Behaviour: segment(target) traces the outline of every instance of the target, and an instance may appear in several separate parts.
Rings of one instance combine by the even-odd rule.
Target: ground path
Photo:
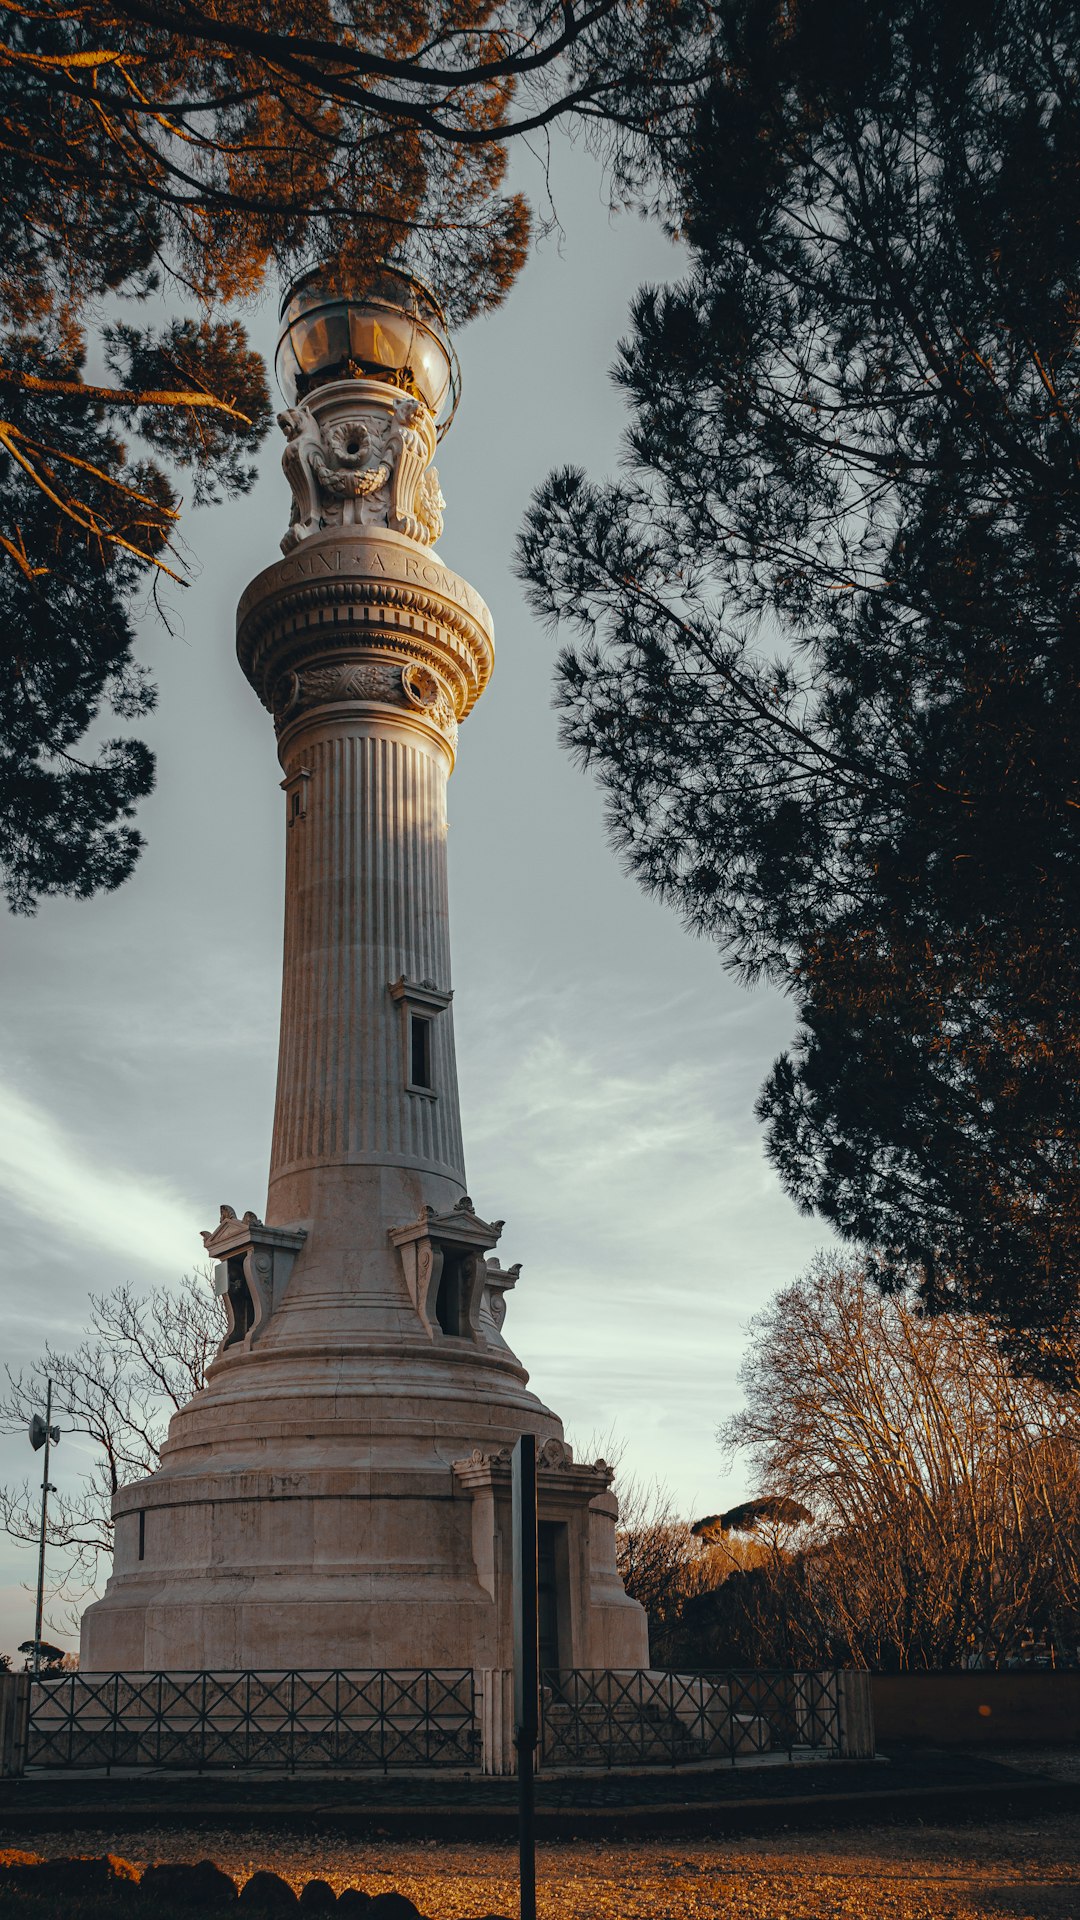
[[[1080,1920],[1080,1815],[946,1827],[868,1827],[835,1834],[791,1833],[719,1843],[673,1838],[645,1844],[591,1841],[542,1846],[539,1861],[539,1920],[798,1920]],[[373,1893],[396,1887],[434,1920],[464,1920],[464,1916],[516,1915],[515,1854],[511,1846],[287,1835],[258,1828],[217,1832],[202,1822],[196,1832],[150,1829],[39,1834],[20,1840],[9,1830],[0,1835],[0,1845],[21,1844],[44,1856],[110,1850],[141,1866],[151,1860],[212,1858],[240,1881],[258,1867],[274,1869],[298,1886],[317,1874],[338,1887],[357,1883]]]

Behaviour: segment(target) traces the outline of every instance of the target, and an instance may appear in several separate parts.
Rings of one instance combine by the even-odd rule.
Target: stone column
[[[287,860],[282,1015],[267,1224],[317,1230],[298,1259],[280,1338],[294,1338],[300,1313],[307,1331],[363,1293],[370,1318],[401,1306],[401,1264],[387,1236],[430,1206],[441,1216],[464,1197],[465,1182],[453,1036],[446,864],[446,782],[454,764],[458,726],[485,686],[492,666],[491,616],[478,594],[439,561],[429,543],[441,523],[431,416],[381,381],[352,379],[324,385],[282,418],[290,437],[285,461],[298,503],[284,558],[253,580],[239,607],[238,650],[243,669],[275,719],[285,798]],[[407,455],[411,494],[400,478]]]
[[[229,1324],[202,1391],[172,1417],[158,1472],[116,1494],[114,1570],[105,1595],[83,1618],[82,1659],[87,1669],[506,1668],[511,1660],[507,1450],[526,1429],[546,1444],[540,1513],[560,1576],[560,1662],[633,1666],[648,1659],[644,1617],[617,1581],[609,1468],[575,1466],[556,1415],[538,1400],[502,1329],[519,1270],[494,1257],[503,1222],[480,1217],[466,1193],[453,1036],[445,847],[447,786],[463,721],[492,671],[492,623],[484,602],[435,552],[444,506],[433,461],[440,394],[452,381],[452,355],[429,297],[399,274],[355,294],[308,275],[287,302],[283,345],[305,394],[280,416],[294,510],[279,558],[254,579],[239,604],[237,650],[242,669],[275,721],[284,796],[286,872],[282,1008],[274,1135],[265,1218],[227,1206],[204,1240]]]

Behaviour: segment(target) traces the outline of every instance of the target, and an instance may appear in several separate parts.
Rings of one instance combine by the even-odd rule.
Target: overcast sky
[[[555,152],[555,199],[564,232],[542,243],[503,311],[459,334],[464,400],[438,461],[448,508],[439,554],[489,601],[496,628],[496,676],[464,730],[450,792],[450,873],[456,1029],[470,1193],[484,1217],[506,1217],[501,1258],[524,1263],[505,1329],[541,1394],[578,1442],[613,1434],[624,1442],[624,1470],[663,1482],[688,1517],[740,1494],[742,1477],[721,1478],[715,1426],[736,1403],[746,1319],[805,1265],[826,1233],[797,1214],[765,1162],[752,1106],[759,1083],[791,1032],[791,1008],[729,979],[715,955],[625,877],[604,839],[598,793],[558,746],[551,697],[554,642],[530,617],[511,571],[514,538],[530,492],[552,466],[573,461],[599,476],[616,465],[626,414],[607,374],[637,285],[677,276],[680,258],[655,227],[608,214],[598,171],[583,153]],[[128,1280],[149,1293],[201,1263],[200,1229],[216,1222],[220,1201],[261,1212],[265,1198],[280,984],[283,824],[272,726],[234,660],[234,605],[250,577],[276,557],[289,509],[276,432],[249,498],[184,519],[196,583],[175,598],[178,626],[172,637],[148,614],[141,652],[161,687],[158,714],[139,728],[158,754],[158,789],[139,817],[149,843],[132,881],[92,903],[53,903],[2,928],[6,989],[0,1021],[0,1194],[3,1204],[2,1346],[12,1365],[82,1334],[88,1294]],[[0,1651],[31,1634],[34,1555],[0,1539]],[[0,1442],[0,1472],[17,1479],[40,1465],[21,1435]],[[259,343],[272,350],[276,313],[270,302],[250,322]],[[71,1478],[86,1461],[68,1440],[56,1455],[57,1478]]]

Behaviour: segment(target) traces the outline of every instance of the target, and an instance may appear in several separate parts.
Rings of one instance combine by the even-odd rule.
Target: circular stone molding
[[[412,661],[402,669],[400,679],[407,697],[414,706],[423,710],[430,710],[437,706],[441,697],[445,697],[445,689],[435,674],[428,668]]]

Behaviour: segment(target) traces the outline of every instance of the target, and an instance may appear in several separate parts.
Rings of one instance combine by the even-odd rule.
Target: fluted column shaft
[[[391,990],[402,979],[450,995],[450,966],[446,858],[447,755],[426,730],[360,712],[335,718],[314,715],[282,736],[288,822],[283,987],[276,1111],[271,1162],[269,1220],[304,1212],[300,1175],[314,1167],[395,1166],[465,1183],[451,1009],[436,1010],[430,1019],[431,1090],[411,1090],[409,1003]]]
[[[285,1298],[264,1338],[271,1347],[317,1325],[341,1330],[341,1313],[365,1315],[362,1338],[412,1329],[424,1339],[424,1313],[406,1295],[402,1262],[389,1237],[430,1207],[443,1213],[463,1198],[465,1185],[452,1021],[446,861],[446,783],[454,761],[458,724],[484,689],[492,658],[490,615],[479,596],[415,539],[390,528],[353,528],[315,533],[252,582],[241,603],[237,644],[245,670],[275,717],[284,779],[287,853],[283,989],[276,1112],[266,1222],[308,1234]],[[414,1073],[413,1021],[425,1043],[424,1073]]]

